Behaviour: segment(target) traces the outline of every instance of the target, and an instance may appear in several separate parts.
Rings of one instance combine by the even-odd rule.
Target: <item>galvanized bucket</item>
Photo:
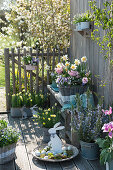
[[[80,140],[81,150],[81,154],[84,159],[93,160],[100,158],[99,157],[99,152],[100,154],[99,149],[99,148],[98,144],[94,143],[89,143],[81,141]]]
[[[4,164],[14,159],[15,159],[16,155],[15,157],[15,153],[16,143],[12,143],[14,144],[11,144],[7,146],[1,148],[0,146],[0,164]]]

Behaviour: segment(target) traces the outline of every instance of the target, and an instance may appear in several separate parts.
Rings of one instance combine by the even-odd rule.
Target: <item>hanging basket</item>
[[[7,146],[0,148],[0,164],[4,164],[14,159],[15,159],[15,153],[16,143],[12,143],[14,144],[11,144]]]
[[[26,70],[36,70],[37,68],[37,66],[29,65],[24,65],[26,66]]]
[[[81,30],[88,29],[90,28],[90,22],[81,22]]]

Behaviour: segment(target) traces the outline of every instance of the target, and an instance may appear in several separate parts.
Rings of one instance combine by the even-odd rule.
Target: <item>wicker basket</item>
[[[86,86],[78,85],[78,86],[64,87],[59,87],[59,90],[62,96],[66,96],[75,95],[77,93],[82,94],[87,91],[88,86]]]
[[[15,157],[15,153],[16,143],[12,143],[14,144],[11,144],[7,146],[0,148],[0,164],[4,164],[14,159],[15,159],[16,155]]]

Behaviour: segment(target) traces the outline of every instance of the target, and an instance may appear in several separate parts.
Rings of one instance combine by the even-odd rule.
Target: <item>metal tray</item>
[[[47,159],[41,158],[35,155],[35,151],[39,148],[36,148],[33,150],[32,155],[39,160],[43,161],[52,162],[61,162],[70,160],[77,156],[79,152],[77,148],[76,147],[72,145],[66,144],[67,145],[63,145],[67,147],[70,146],[71,146],[72,149],[74,154],[69,158],[63,159],[53,160],[55,159]]]

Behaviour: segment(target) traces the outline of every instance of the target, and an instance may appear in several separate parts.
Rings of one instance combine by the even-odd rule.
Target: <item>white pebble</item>
[[[44,159],[48,159],[48,156],[45,156]]]
[[[66,149],[68,148],[64,147],[63,146],[62,151],[66,151]]]
[[[69,145],[67,149],[70,150],[73,148],[70,146]]]

